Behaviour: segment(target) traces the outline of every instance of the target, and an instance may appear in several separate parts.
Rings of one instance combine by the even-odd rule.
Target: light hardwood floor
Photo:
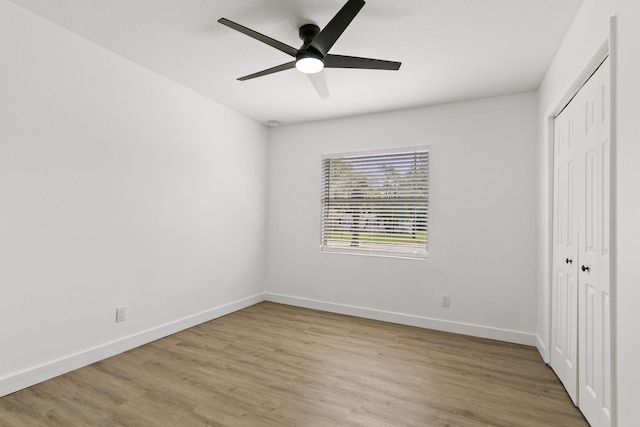
[[[567,396],[555,375],[543,362],[534,348],[264,302],[18,392],[0,399],[0,426],[173,426],[367,426],[587,426],[586,422]]]

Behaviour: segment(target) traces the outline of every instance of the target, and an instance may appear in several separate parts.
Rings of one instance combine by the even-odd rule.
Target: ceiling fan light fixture
[[[308,74],[314,74],[320,72],[324,68],[324,64],[322,60],[311,56],[307,56],[297,60],[295,65],[298,70],[303,73]]]

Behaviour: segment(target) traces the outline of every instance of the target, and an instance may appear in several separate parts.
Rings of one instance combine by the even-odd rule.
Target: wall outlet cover
[[[120,307],[116,309],[116,322],[122,322],[126,320],[126,307]]]
[[[450,306],[450,297],[446,295],[443,295],[442,300],[442,307],[449,308]]]

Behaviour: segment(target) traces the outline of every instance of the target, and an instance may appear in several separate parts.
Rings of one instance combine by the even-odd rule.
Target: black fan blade
[[[316,91],[322,100],[329,98],[329,92],[325,75],[323,71],[319,71],[321,72],[311,74],[307,74]]]
[[[327,68],[349,68],[366,69],[389,70],[398,70],[402,66],[400,62],[382,60],[376,59],[357,57],[330,54],[324,58],[324,66]]]
[[[325,56],[329,50],[334,44],[365,4],[365,0],[349,0],[336,15],[331,20],[317,36],[311,41],[310,45],[320,53]]]
[[[217,21],[220,23],[264,43],[281,51],[291,56],[296,57],[298,50],[286,44],[271,38],[234,22],[229,20],[225,18],[222,18]]]
[[[243,81],[263,76],[290,69],[295,68],[295,61],[287,63],[274,67],[255,73],[242,77],[238,78],[239,81]]]

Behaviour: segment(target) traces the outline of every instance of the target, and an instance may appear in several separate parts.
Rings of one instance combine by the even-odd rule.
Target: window
[[[321,250],[326,251],[422,258],[426,258],[428,245],[428,178],[429,154],[427,146],[390,152],[367,154],[355,154],[324,157],[322,164],[322,217]]]

